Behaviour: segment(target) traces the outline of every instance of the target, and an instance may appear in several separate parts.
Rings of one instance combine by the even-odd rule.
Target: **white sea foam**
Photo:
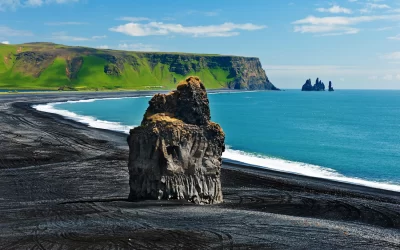
[[[347,177],[339,173],[333,169],[315,165],[299,162],[290,161],[282,159],[269,157],[250,153],[237,150],[230,149],[228,148],[223,154],[223,158],[267,169],[275,170],[277,171],[291,173],[308,176],[332,180],[341,182],[357,184],[359,185],[394,191],[400,192],[400,185],[382,182],[378,182],[365,180],[357,178]]]
[[[228,147],[226,151],[223,154],[223,158],[229,160],[263,168],[283,172],[332,180],[341,182],[357,184],[359,185],[394,191],[400,192],[400,185],[382,182],[369,181],[357,178],[347,177],[339,173],[333,169],[305,163],[290,161],[282,159],[269,157],[265,156],[232,149]],[[42,104],[32,106],[36,109],[40,111],[57,114],[69,119],[88,125],[90,127],[122,132],[128,134],[130,129],[137,125],[124,125],[118,122],[113,122],[101,120],[94,117],[81,115],[66,110],[58,109],[54,106],[64,103],[92,102],[98,100],[105,100],[103,99],[88,99],[90,100],[85,100],[61,102]],[[124,99],[122,98],[105,98],[108,99]],[[128,98],[142,98],[140,97],[125,97]]]
[[[137,125],[124,125],[118,122],[114,122],[102,120],[97,119],[96,117],[80,115],[70,111],[56,108],[57,105],[67,103],[84,103],[93,102],[97,100],[105,100],[103,99],[88,99],[86,100],[60,102],[51,103],[35,105],[32,107],[43,112],[52,113],[60,115],[68,119],[76,121],[87,125],[90,127],[103,129],[121,132],[125,133],[129,133],[130,129]],[[125,98],[106,98],[107,100],[111,100],[124,99]],[[139,98],[137,97],[126,97],[129,98]]]

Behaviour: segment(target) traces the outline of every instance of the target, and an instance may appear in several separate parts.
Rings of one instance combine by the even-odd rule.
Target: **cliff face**
[[[220,177],[221,166],[222,162],[221,157],[225,147],[224,142],[225,136],[220,126],[210,121],[210,113],[209,104],[205,87],[197,77],[191,77],[178,85],[177,90],[167,94],[157,94],[151,99],[147,110],[140,126],[131,130],[128,139],[130,150],[128,169],[130,177],[129,181],[130,187],[129,200],[156,199],[184,199],[191,202],[205,204],[213,204],[222,202],[222,195]]]
[[[269,80],[258,58],[178,53],[159,53],[118,51],[66,46],[46,43],[33,43],[35,44],[12,45],[0,45],[6,49],[0,50],[0,55],[4,57],[5,68],[0,64],[0,87],[33,88],[57,88],[63,86],[78,89],[173,89],[178,82],[190,75],[199,75],[206,83],[206,87],[215,89],[220,88],[259,90],[278,90]]]
[[[170,65],[168,69],[170,72],[185,76],[192,73],[200,72],[204,69],[214,70],[224,72],[226,75],[226,87],[231,89],[270,90],[278,90],[269,80],[266,75],[258,58],[251,58],[231,56],[204,56],[184,54],[180,55],[168,54],[143,54],[153,67],[159,64]]]

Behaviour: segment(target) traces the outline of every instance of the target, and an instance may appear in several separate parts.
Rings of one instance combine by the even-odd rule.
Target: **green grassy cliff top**
[[[91,48],[76,46],[69,46],[51,43],[38,42],[13,45],[0,44],[0,89],[38,89],[61,90],[125,90],[174,89],[179,82],[190,75],[198,75],[203,81],[206,87],[210,89],[226,88],[245,89],[270,89],[274,88],[267,78],[258,58],[208,54],[181,53],[175,52],[140,52]]]

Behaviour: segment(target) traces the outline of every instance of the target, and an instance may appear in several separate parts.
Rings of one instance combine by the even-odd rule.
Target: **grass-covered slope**
[[[250,58],[231,56],[188,54],[184,53],[140,52],[119,51],[67,46],[48,43],[33,43],[17,45],[0,45],[0,89],[46,89],[83,90],[154,89],[173,89],[177,83],[190,75],[197,75],[202,79],[207,88],[214,89],[223,88],[246,89],[276,89],[269,81],[257,58]]]

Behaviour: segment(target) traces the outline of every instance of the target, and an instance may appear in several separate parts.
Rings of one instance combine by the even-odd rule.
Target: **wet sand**
[[[91,128],[53,114],[41,113],[31,108],[31,104],[58,101],[122,96],[149,95],[153,92],[127,93],[61,93],[0,95],[0,249],[239,249],[400,249],[400,193],[277,172],[224,163],[222,174],[223,193],[225,202],[219,205],[201,206],[175,201],[126,202],[129,190],[128,179],[126,134]]]

